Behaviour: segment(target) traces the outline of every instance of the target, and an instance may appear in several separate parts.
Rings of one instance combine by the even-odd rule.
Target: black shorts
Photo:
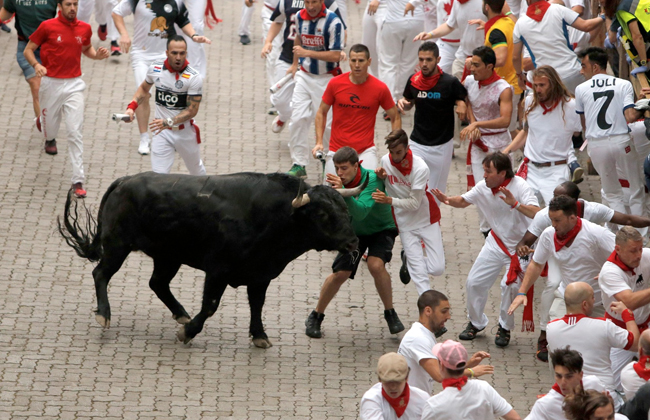
[[[358,236],[359,242],[357,250],[349,253],[343,253],[339,252],[332,265],[333,272],[346,271],[352,271],[349,278],[353,279],[355,275],[363,254],[368,248],[368,256],[380,258],[384,263],[391,262],[393,245],[398,234],[398,229],[388,229],[369,235]]]

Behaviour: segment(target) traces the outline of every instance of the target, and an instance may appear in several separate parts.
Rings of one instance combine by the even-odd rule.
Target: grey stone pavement
[[[66,143],[60,135],[58,156],[44,154],[41,135],[34,129],[30,94],[15,60],[15,32],[2,34],[0,72],[6,75],[2,95],[2,121],[0,148],[0,419],[355,419],[362,394],[376,381],[375,367],[379,355],[397,349],[401,336],[390,336],[372,279],[365,268],[344,286],[327,311],[321,340],[309,339],[304,333],[304,320],[316,303],[321,283],[329,272],[334,253],[309,252],[291,264],[269,288],[263,317],[273,348],[264,350],[253,347],[248,335],[249,310],[245,290],[227,289],[217,313],[206,324],[206,329],[187,346],[174,340],[178,326],[147,285],[153,268],[149,257],[133,253],[111,282],[109,294],[113,308],[112,328],[103,331],[94,320],[95,297],[91,272],[93,265],[77,257],[56,232],[56,218],[61,215],[71,175]],[[288,130],[277,136],[270,131],[271,118],[265,111],[269,105],[261,51],[260,6],[256,4],[252,45],[241,46],[236,35],[241,1],[215,2],[216,14],[225,21],[207,33],[214,42],[208,49],[210,63],[206,91],[198,118],[204,136],[202,152],[209,175],[249,170],[265,172],[286,171],[291,164],[287,147]],[[83,59],[84,78],[87,84],[84,133],[87,203],[96,211],[103,192],[119,176],[150,170],[149,158],[137,155],[137,127],[109,121],[110,113],[122,111],[136,90],[127,56],[100,62]],[[501,350],[493,344],[499,295],[496,281],[487,308],[491,325],[468,347],[469,351],[489,350],[496,374],[485,378],[525,417],[538,394],[546,392],[553,383],[548,366],[534,359],[536,333],[514,331],[510,347]],[[444,338],[455,338],[465,325],[465,278],[483,242],[474,209],[457,210],[444,207],[442,225],[446,259],[446,274],[431,281],[433,287],[449,295],[454,311]],[[172,289],[191,314],[199,311],[203,273],[183,267],[172,284]],[[397,276],[399,265],[396,258],[388,267],[393,279],[395,308],[407,327],[417,319],[417,294],[413,285],[402,285]],[[465,190],[465,151],[458,149],[447,188],[455,195]],[[360,42],[361,18],[365,5],[349,1],[350,27],[349,44]],[[581,186],[589,200],[597,190],[597,178],[591,177]],[[377,119],[377,142],[389,131],[389,124]],[[310,182],[317,181],[318,165],[314,162],[308,169]],[[174,172],[187,172],[181,162],[175,163]]]

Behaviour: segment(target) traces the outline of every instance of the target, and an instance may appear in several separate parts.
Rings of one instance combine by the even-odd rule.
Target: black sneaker
[[[439,332],[435,332],[435,338],[438,338],[445,334],[445,333],[449,331],[445,328],[447,327],[441,327],[443,328],[438,331]]]
[[[324,314],[320,314],[313,310],[310,314],[305,322],[306,330],[306,335],[312,338],[322,338],[321,328],[321,324],[324,318]]]
[[[0,29],[5,32],[9,33],[11,32],[11,28],[7,26],[4,22],[0,22]]]
[[[510,331],[503,328],[499,325],[499,326],[495,339],[495,344],[499,347],[506,347],[509,345],[510,339]]]
[[[409,283],[411,279],[407,266],[407,258],[406,258],[404,250],[402,250],[401,253],[401,258],[402,264],[399,271],[399,275],[401,282],[405,285]]]
[[[240,35],[240,43],[243,45],[249,45],[251,42],[251,40],[249,36],[247,35]]]
[[[476,337],[477,333],[482,331],[485,329],[478,329],[470,322],[468,322],[467,326],[463,332],[459,334],[459,339],[469,341],[467,340],[472,340]]]
[[[536,358],[541,361],[544,362],[548,362],[548,343],[546,339],[542,339],[544,340],[538,340]]]
[[[404,330],[405,328],[401,322],[398,316],[394,309],[386,310],[384,312],[384,317],[388,325],[391,334],[396,334]]]

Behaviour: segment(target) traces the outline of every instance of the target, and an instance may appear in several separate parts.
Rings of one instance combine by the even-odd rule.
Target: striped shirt
[[[304,49],[314,51],[342,51],[344,39],[343,32],[343,25],[341,20],[335,12],[325,9],[326,16],[311,20],[302,19],[302,13],[296,13],[297,29],[297,33],[300,37],[301,44]],[[302,70],[309,73],[317,75],[329,73],[335,73],[339,67],[339,62],[328,62],[307,57],[302,57],[298,59]]]

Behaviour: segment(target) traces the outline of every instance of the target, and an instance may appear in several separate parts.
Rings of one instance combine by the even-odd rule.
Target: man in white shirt
[[[434,346],[433,352],[438,361],[442,379],[443,391],[428,399],[422,414],[421,420],[483,420],[501,417],[507,420],[520,420],[521,418],[508,402],[503,398],[486,381],[471,379],[464,375],[468,362],[468,353],[462,344],[448,339],[443,343],[439,343]]]
[[[484,311],[490,289],[500,272],[505,266],[506,272],[501,282],[501,304],[498,333],[494,343],[503,348],[509,344],[510,332],[514,326],[514,317],[507,312],[523,275],[527,261],[518,257],[515,251],[515,246],[526,230],[531,220],[539,209],[538,202],[528,184],[521,178],[514,175],[509,157],[501,152],[487,154],[483,160],[484,178],[472,189],[461,196],[448,197],[439,190],[433,190],[434,195],[443,203],[458,208],[466,208],[473,203],[482,210],[492,230],[468,274],[466,287],[467,297],[468,325],[459,338],[463,340],[473,340],[477,333],[485,329],[489,321]],[[532,327],[532,312],[527,320],[527,329]]]
[[[550,355],[552,365],[556,382],[548,393],[536,401],[530,413],[524,420],[566,420],[566,416],[562,409],[564,398],[572,395],[581,390],[595,390],[601,392],[606,391],[605,387],[602,383],[596,376],[590,375],[584,376],[583,367],[583,359],[581,355],[578,351],[566,347],[554,350]]]
[[[650,330],[644,330],[640,336],[638,346],[638,361],[633,361],[626,365],[621,372],[621,384],[626,398],[629,402],[642,386],[647,384],[650,380]]]
[[[582,355],[584,362],[583,371],[587,374],[597,376],[603,383],[614,399],[618,410],[623,401],[616,392],[616,386],[614,382],[610,352],[615,348],[632,349],[636,350],[639,336],[639,330],[633,318],[628,317],[629,311],[622,302],[613,302],[610,306],[611,310],[622,314],[628,321],[625,329],[620,328],[608,319],[590,317],[594,307],[594,291],[590,285],[584,282],[573,282],[567,286],[564,296],[566,304],[567,312],[565,316],[550,322],[547,327],[547,336],[549,352],[568,346]]]
[[[436,342],[436,336],[440,336],[446,331],[444,324],[451,316],[451,308],[447,297],[439,291],[429,290],[418,297],[419,318],[404,336],[397,352],[405,357],[409,366],[410,372],[409,384],[413,387],[418,388],[430,394],[432,393],[434,382],[441,382],[442,378],[438,362],[432,353],[432,349]],[[485,352],[477,352],[472,357],[467,367],[467,374],[476,377],[493,373],[493,365],[478,365],[484,358],[488,358],[489,354]]]
[[[588,152],[594,166],[600,176],[604,198],[612,209],[622,213],[628,213],[622,188],[619,182],[617,167],[621,170],[630,186],[629,213],[640,216],[645,214],[645,195],[643,177],[639,167],[639,157],[629,133],[628,123],[632,123],[643,115],[634,108],[634,91],[631,82],[607,74],[607,54],[602,48],[592,47],[579,54],[582,67],[581,72],[587,80],[576,88],[576,112],[580,114],[588,144]],[[641,229],[644,236],[648,229]]]
[[[415,420],[420,420],[421,414],[429,394],[408,384],[409,368],[405,357],[393,352],[385,354],[378,359],[377,371],[379,382],[364,394],[361,401],[359,416],[360,420]]]
[[[386,194],[378,190],[371,195],[377,203],[392,205],[395,221],[404,250],[408,272],[420,295],[430,289],[429,275],[440,276],[444,271],[445,259],[440,227],[440,210],[428,186],[429,168],[422,158],[414,155],[409,147],[407,134],[401,129],[394,130],[385,138],[389,153],[382,157],[380,165],[376,170],[377,176],[385,181]]]

